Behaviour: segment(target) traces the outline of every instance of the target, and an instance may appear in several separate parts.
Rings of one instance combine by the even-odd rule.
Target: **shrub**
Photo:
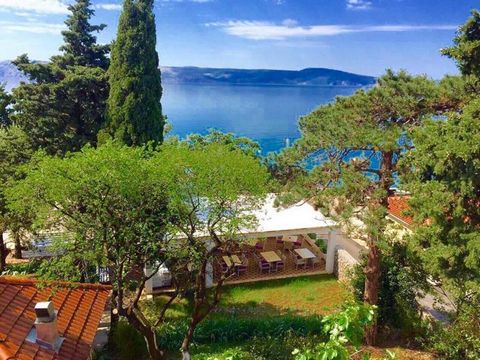
[[[431,350],[437,353],[441,359],[463,359],[467,360],[480,359],[480,315],[478,311],[478,306],[469,306],[461,311],[455,320],[447,327],[443,325],[438,325],[434,326],[428,339]]]
[[[267,360],[271,359],[282,360],[288,360],[293,359],[293,353],[295,349],[302,348],[312,348],[317,342],[325,341],[325,337],[317,335],[303,336],[298,336],[292,332],[288,332],[281,338],[269,336],[261,338],[255,338],[245,347],[248,349],[248,353],[256,360]]]
[[[219,343],[226,343],[242,341],[247,341],[256,338],[266,338],[268,337],[281,339],[287,334],[291,334],[297,336],[320,335],[322,326],[321,321],[321,317],[315,316],[310,317],[288,316],[265,318],[237,318],[232,316],[220,319],[207,319],[198,325],[194,335],[194,343],[198,344]],[[183,320],[168,322],[158,332],[160,346],[171,350],[175,350],[179,348],[187,329],[187,322]]]
[[[325,255],[327,252],[327,248],[328,240],[320,238],[316,238],[315,240],[315,244]]]
[[[38,270],[41,264],[41,260],[32,260],[27,262],[14,264],[9,264],[6,268],[0,275],[24,275],[35,274]]]

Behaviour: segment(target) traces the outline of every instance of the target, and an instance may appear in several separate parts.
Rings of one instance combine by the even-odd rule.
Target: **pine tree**
[[[291,147],[280,154],[277,168],[283,170],[279,177],[286,183],[290,197],[313,199],[318,206],[335,218],[349,235],[366,242],[368,249],[365,270],[364,302],[373,305],[379,305],[382,248],[391,241],[387,228],[388,197],[392,195],[398,172],[398,160],[413,145],[408,134],[433,114],[441,114],[445,107],[443,95],[448,92],[443,83],[438,84],[425,77],[413,77],[404,72],[395,73],[388,69],[386,74],[378,79],[377,86],[367,91],[360,90],[350,97],[339,97],[333,103],[322,106],[300,120],[301,138]],[[375,343],[377,328],[375,324],[367,330],[366,341],[370,345]]]
[[[93,25],[89,23],[90,18],[94,15],[94,10],[90,9],[91,4],[90,0],[79,0],[68,7],[72,13],[65,22],[68,29],[62,32],[65,44],[60,47],[64,54],[57,57],[53,57],[53,61],[64,66],[71,65],[76,65],[94,67],[98,67],[107,70],[109,62],[106,55],[109,51],[109,45],[99,45],[96,38],[92,33],[102,31],[106,26],[105,24]]]
[[[61,46],[62,54],[51,58],[50,63],[41,63],[31,62],[26,55],[19,56],[14,63],[33,83],[21,85],[13,91],[15,102],[12,120],[28,134],[34,149],[43,148],[49,153],[62,155],[68,151],[76,151],[88,143],[95,145],[98,131],[104,125],[106,100],[108,96],[108,84],[106,74],[108,63],[107,54],[109,47],[104,45],[98,45],[92,33],[101,31],[106,25],[89,25],[89,19],[95,13],[90,7],[90,0],[78,0],[68,8],[73,12],[66,20],[67,30],[63,32],[65,43]]]
[[[162,91],[158,57],[156,50],[156,37],[155,22],[153,12],[153,0],[125,0],[118,28],[117,37],[112,48],[110,67],[108,71],[110,87],[110,92],[107,104],[107,123],[106,132],[113,137],[129,145],[140,145],[152,141],[160,144],[163,140],[164,119],[160,102]]]
[[[4,85],[0,83],[0,128],[3,127],[8,126],[10,123],[10,115],[11,111],[10,107],[12,100],[12,99],[11,95],[6,92],[5,89]]]
[[[480,77],[480,10],[472,10],[470,18],[460,27],[456,37],[454,39],[454,46],[448,48],[442,49],[442,54],[443,54],[455,60],[459,68],[463,75],[473,75]]]

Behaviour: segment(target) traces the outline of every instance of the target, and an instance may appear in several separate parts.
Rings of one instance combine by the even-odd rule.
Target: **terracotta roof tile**
[[[75,284],[63,282],[41,282],[28,278],[0,276],[0,360],[12,359],[19,360],[69,360],[73,359],[83,360],[89,357],[91,346],[99,323],[110,293],[110,286],[91,284]],[[57,322],[60,335],[65,338],[58,353],[41,347],[35,343],[27,342],[26,338],[33,327],[35,318],[34,307],[37,302],[52,300],[58,313],[58,318]]]
[[[391,215],[396,218],[400,220],[408,225],[413,225],[413,218],[407,215],[405,215],[405,211],[409,209],[408,201],[409,197],[407,196],[390,196],[388,199],[388,210]]]

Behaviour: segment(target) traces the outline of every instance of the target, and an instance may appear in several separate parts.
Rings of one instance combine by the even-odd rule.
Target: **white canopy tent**
[[[256,229],[251,230],[244,234],[248,237],[286,236],[310,233],[324,233],[337,227],[337,223],[316,210],[312,205],[307,202],[301,202],[285,207],[275,207],[275,200],[276,198],[274,194],[269,194],[261,208],[252,213],[256,216],[258,223]]]

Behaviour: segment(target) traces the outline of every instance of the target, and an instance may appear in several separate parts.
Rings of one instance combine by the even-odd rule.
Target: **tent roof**
[[[275,200],[276,196],[273,194],[269,194],[261,208],[253,213],[258,218],[258,224],[257,229],[248,232],[249,234],[276,233],[282,233],[300,231],[308,232],[309,229],[312,232],[324,228],[336,227],[337,223],[316,210],[312,205],[307,202],[300,202],[287,207],[275,207]]]

